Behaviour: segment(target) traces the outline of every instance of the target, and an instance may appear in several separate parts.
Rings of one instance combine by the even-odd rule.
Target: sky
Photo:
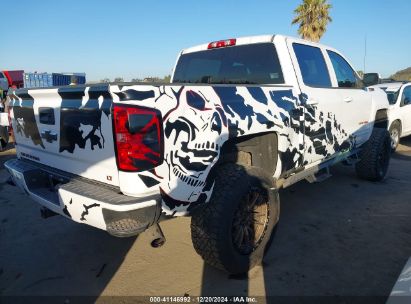
[[[0,41],[0,70],[22,69],[28,72],[86,72],[88,81],[98,81],[105,78],[123,77],[125,81],[137,78],[163,76],[171,73],[178,54],[184,48],[221,39],[264,34],[279,34],[298,36],[298,27],[290,25],[294,15],[293,11],[303,0],[172,0],[73,0],[69,1],[35,0],[19,0],[12,3],[2,15],[2,37]],[[349,59],[356,70],[364,70],[365,36],[367,39],[366,72],[379,72],[384,78],[397,71],[411,66],[411,37],[410,24],[411,0],[328,0],[333,6],[330,17],[334,18],[320,42],[337,49]]]

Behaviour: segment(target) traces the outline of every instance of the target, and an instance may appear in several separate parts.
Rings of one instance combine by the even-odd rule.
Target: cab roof
[[[333,48],[317,43],[315,43],[298,38],[289,36],[273,34],[269,34],[267,35],[261,35],[241,37],[235,38],[225,39],[214,41],[187,48],[182,50],[181,55],[184,54],[208,50],[209,48],[209,44],[213,42],[223,41],[225,40],[236,39],[235,45],[243,45],[261,43],[274,43],[274,38],[285,39],[283,40],[289,39],[306,44],[316,45],[320,47],[324,47],[329,49],[333,49]]]

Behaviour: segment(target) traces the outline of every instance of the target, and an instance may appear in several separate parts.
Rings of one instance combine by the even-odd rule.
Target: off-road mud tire
[[[389,132],[385,129],[375,127],[370,138],[364,145],[361,150],[359,154],[360,160],[356,165],[356,172],[359,177],[366,180],[373,181],[379,181],[383,180],[387,172],[388,167],[391,154],[391,138]]]
[[[213,192],[210,202],[204,206],[195,210],[192,215],[191,226],[192,239],[195,250],[204,260],[208,264],[232,274],[239,274],[244,273],[261,262],[265,253],[270,245],[279,218],[280,204],[278,192],[273,189],[274,182],[271,176],[259,168],[243,166],[237,164],[229,163],[221,166],[217,171]],[[265,223],[262,235],[258,240],[256,247],[248,254],[240,252],[233,239],[233,224],[238,210],[249,210],[244,208],[247,204],[244,198],[250,195],[251,191],[257,191],[257,195],[265,195],[260,198],[266,203],[261,203],[267,211],[267,216],[261,221]]]

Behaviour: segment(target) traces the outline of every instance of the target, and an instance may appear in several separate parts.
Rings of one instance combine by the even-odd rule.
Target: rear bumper
[[[74,177],[33,162],[19,159],[13,159],[4,163],[15,184],[36,202],[58,214],[62,215],[77,222],[90,225],[97,228],[105,230],[113,235],[122,237],[139,234],[158,221],[161,213],[161,198],[160,193],[151,193],[143,197],[132,197],[121,194],[118,189],[78,177]]]

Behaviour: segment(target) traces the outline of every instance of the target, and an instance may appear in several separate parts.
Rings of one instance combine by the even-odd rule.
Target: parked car
[[[231,273],[243,273],[261,261],[269,245],[280,214],[279,189],[305,179],[313,183],[329,176],[329,166],[342,161],[353,163],[360,178],[378,182],[385,177],[390,159],[390,138],[387,129],[387,97],[366,90],[355,71],[342,54],[333,48],[299,39],[277,35],[267,35],[217,41],[186,49],[179,54],[171,82],[167,84],[121,83],[70,86],[53,89],[21,89],[10,93],[12,123],[17,144],[17,159],[9,160],[5,165],[15,184],[43,207],[45,217],[56,213],[78,222],[102,229],[115,236],[136,235],[148,229],[154,232],[153,246],[161,245],[164,239],[158,224],[163,219],[172,216],[192,216],[191,231],[194,248],[207,263]]]
[[[1,91],[0,98],[0,102],[1,100],[1,99],[5,98],[5,97],[7,94],[9,86],[8,81],[6,77],[3,72],[0,71],[0,93]]]
[[[371,87],[378,88],[384,90],[387,95],[390,104],[389,111],[389,130],[391,138],[391,142],[392,150],[395,151],[399,143],[401,138],[411,135],[411,82],[389,82],[376,85]]]

